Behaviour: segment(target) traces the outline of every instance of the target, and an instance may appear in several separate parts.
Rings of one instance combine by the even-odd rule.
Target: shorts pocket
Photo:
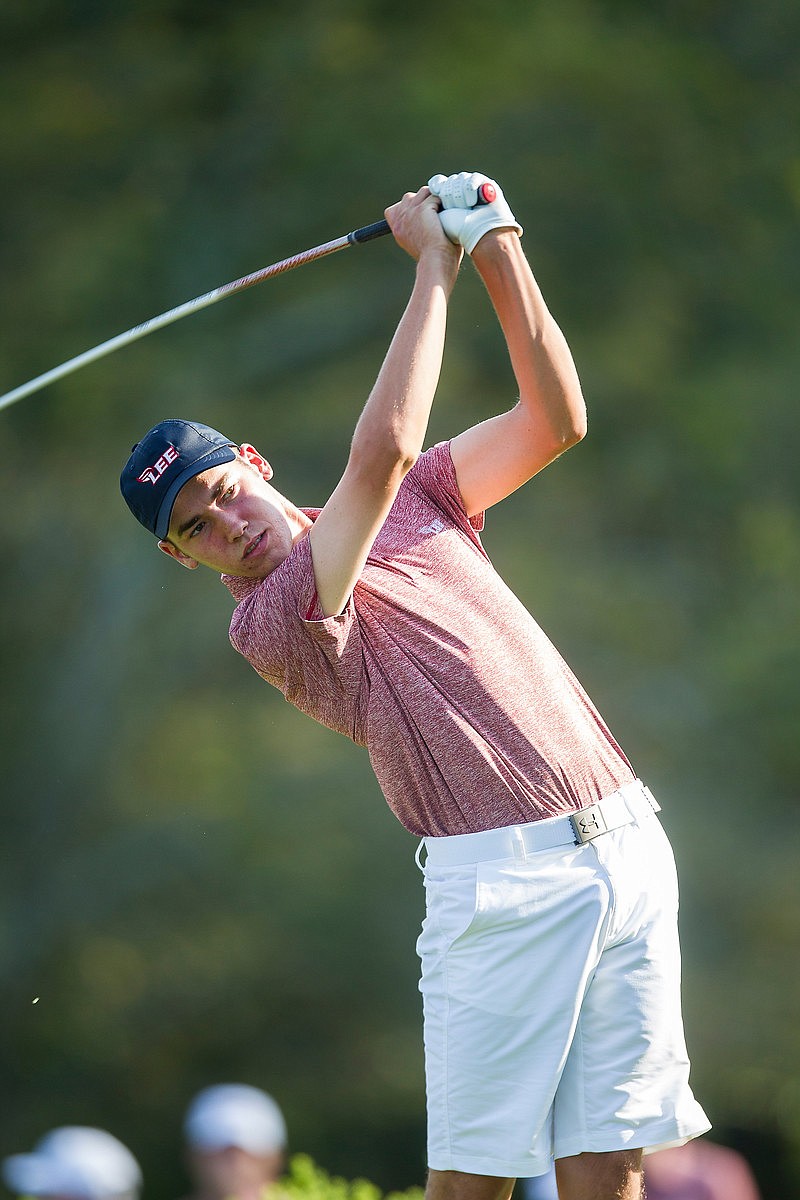
[[[596,856],[584,846],[541,852],[524,864],[509,860],[480,864],[476,873],[470,918],[452,924],[447,932],[454,934],[444,948],[447,992],[451,999],[503,1017],[540,1016],[552,1008],[552,997],[581,996],[600,955],[610,915],[611,893],[604,870],[598,868]]]
[[[464,866],[425,872],[426,912],[416,949],[425,966],[425,959],[438,959],[447,953],[457,940],[468,932],[477,916],[479,905],[479,864],[469,864]]]

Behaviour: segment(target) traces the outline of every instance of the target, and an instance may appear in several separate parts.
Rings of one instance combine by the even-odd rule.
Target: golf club
[[[143,322],[46,372],[0,396],[0,410],[90,363],[152,332],[265,280],[311,262],[352,245],[357,245],[385,235],[389,232],[389,224],[383,219],[325,243],[292,256],[223,285]],[[494,185],[489,180],[478,187],[475,205],[491,204],[496,197]]]
[[[311,262],[352,245],[357,245],[385,235],[390,231],[386,220],[380,220],[325,243],[292,256],[216,288],[146,321],[76,356],[22,385],[0,396],[0,410],[76,370],[152,332],[265,280]]]

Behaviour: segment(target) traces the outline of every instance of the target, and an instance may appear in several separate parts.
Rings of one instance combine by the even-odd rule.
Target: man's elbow
[[[557,432],[557,453],[561,454],[570,449],[584,439],[587,433],[587,417],[585,407],[581,407],[569,413],[568,418],[562,423]]]
[[[415,438],[396,436],[385,446],[385,460],[392,473],[404,476],[415,464],[422,449]]]
[[[396,488],[415,463],[419,455],[419,448],[401,444],[399,440],[390,439],[380,444],[368,446],[352,446],[349,464],[349,470],[354,474],[360,475],[383,488]]]
[[[581,414],[577,415],[570,425],[565,441],[565,449],[568,449],[577,444],[586,437],[588,430],[587,416],[585,410]]]

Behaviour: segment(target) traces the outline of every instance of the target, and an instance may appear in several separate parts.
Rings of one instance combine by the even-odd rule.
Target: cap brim
[[[254,1156],[266,1155],[277,1151],[282,1148],[263,1136],[256,1134],[250,1135],[239,1132],[232,1132],[228,1135],[224,1132],[217,1132],[191,1139],[189,1143],[193,1149],[201,1153],[217,1153],[233,1147]]]
[[[164,540],[168,535],[172,512],[178,493],[189,480],[211,467],[235,460],[237,453],[237,447],[232,444],[226,446],[216,447],[200,458],[196,460],[172,481],[162,500],[159,508],[154,531],[158,540]]]

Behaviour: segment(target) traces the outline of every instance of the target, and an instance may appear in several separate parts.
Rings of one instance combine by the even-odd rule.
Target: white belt
[[[659,811],[660,807],[647,787],[636,779],[594,804],[569,815],[469,834],[424,838],[419,849],[425,848],[427,861],[432,865],[453,866],[505,858],[523,858],[531,853],[570,844],[575,845],[589,842],[601,835]]]

